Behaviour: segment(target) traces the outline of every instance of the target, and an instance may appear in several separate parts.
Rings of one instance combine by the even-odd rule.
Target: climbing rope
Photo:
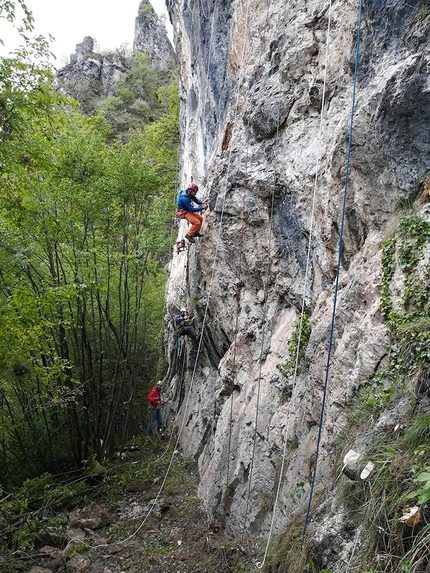
[[[315,177],[313,189],[313,193],[309,234],[303,291],[302,302],[298,333],[298,338],[295,358],[292,389],[292,396],[297,384],[297,374],[299,361],[305,302],[308,285],[311,247],[312,243],[316,198],[320,161],[319,153],[318,152],[316,163]],[[279,502],[280,492],[282,484],[282,478],[285,466],[286,453],[288,441],[286,436],[284,443],[282,458],[275,498],[273,506],[271,523],[262,561],[256,564],[258,569],[262,569],[264,567],[273,533],[277,507]],[[318,140],[318,151],[321,146],[324,116],[326,89],[329,60],[329,55],[331,24],[331,16],[332,0],[330,0],[328,11],[328,22],[326,42],[325,65],[321,106],[321,111]],[[286,425],[286,435],[288,434],[291,413],[288,409]],[[279,128],[279,118],[278,120],[278,130]]]
[[[209,299],[210,301],[210,294],[211,290],[209,287],[209,295],[207,299],[202,329],[202,334],[203,334],[206,321]],[[224,206],[226,197],[224,196],[220,222],[222,225],[224,210]],[[237,329],[237,328],[235,330],[234,357],[235,355]],[[185,414],[188,408],[185,408],[184,413],[183,421],[181,431],[186,418]],[[193,371],[192,381],[194,379],[195,371],[195,367]],[[229,159],[231,156],[232,145],[230,148],[230,152]],[[238,290],[238,294],[240,297],[240,284]],[[236,106],[236,110],[237,112],[238,101],[237,99]],[[200,350],[201,340],[200,338],[199,348]],[[296,360],[296,371],[297,369],[297,358]],[[231,431],[231,422],[230,424],[230,433]],[[230,460],[230,454],[227,459]],[[212,284],[213,274],[212,276],[211,282]],[[231,441],[231,433],[229,439]],[[191,392],[189,392],[188,396],[189,397]],[[272,213],[273,211],[273,204],[272,206]],[[215,261],[214,263],[214,270],[215,268]],[[227,481],[227,488],[228,486],[228,480]],[[188,403],[188,398],[187,399],[187,405]],[[298,349],[300,346],[298,344]],[[181,434],[179,432],[178,436]],[[284,454],[283,461],[285,457]],[[218,245],[217,248],[218,251]]]
[[[236,372],[236,357],[238,329],[240,306],[242,267],[243,247],[244,224],[245,204],[247,190],[248,160],[249,144],[249,116],[246,131],[246,143],[245,164],[243,188],[241,213],[240,241],[237,286],[236,297],[235,320],[233,352],[232,374],[231,387],[231,394],[229,420],[229,428],[227,454],[227,460],[226,483],[224,507],[224,521],[226,520],[227,504],[229,487],[230,473],[231,440],[232,434],[233,406],[233,394],[235,386]]]
[[[259,367],[257,383],[257,392],[255,412],[252,450],[248,480],[247,493],[242,532],[241,536],[243,537],[247,524],[246,520],[248,516],[251,490],[258,432],[258,420],[260,404],[262,369],[264,358],[264,348],[266,340],[266,326],[267,322],[265,321],[262,332],[260,350]],[[269,279],[272,260],[270,255],[272,239],[272,227],[274,207],[275,184],[272,184],[271,201],[269,216],[268,235],[267,244],[267,266],[264,283],[264,299],[263,316],[267,316],[268,302]],[[278,114],[275,141],[279,140],[280,112],[280,105],[278,105]],[[269,0],[269,4],[267,9],[265,29],[269,20],[271,0]]]
[[[318,435],[315,457],[315,462],[306,516],[302,536],[302,548],[303,545],[309,520],[316,475],[317,465],[320,446],[326,397],[327,393],[329,371],[334,329],[338,289],[343,243],[343,234],[345,217],[347,192],[353,130],[353,122],[355,110],[356,87],[357,83],[360,42],[362,11],[362,0],[359,0],[359,4],[357,30],[357,38],[355,56],[355,62],[351,109],[348,145],[342,210],[339,240],[338,255],[333,304],[326,369],[322,402],[320,416]]]
[[[219,249],[220,249],[221,239],[221,233],[219,233],[215,246],[215,251],[213,257],[212,271],[207,289],[207,294],[204,314],[202,323],[201,334],[199,340],[199,344],[197,352],[197,357],[200,351],[206,326],[207,321],[209,304],[212,292],[212,287],[217,266]],[[182,418],[185,420],[190,396],[192,392],[196,371],[197,363],[197,359],[193,369],[186,403],[183,409],[184,413]],[[240,89],[240,82],[242,78],[239,77],[237,91],[236,102],[232,119],[234,124],[237,118],[239,105]],[[224,217],[226,198],[226,193],[225,193],[222,201],[220,218],[219,223],[219,228],[222,229]],[[233,146],[231,145],[229,149],[227,168],[226,180],[228,180],[232,162],[231,159],[232,158]],[[245,61],[245,42],[243,42],[241,59],[242,67],[244,67]],[[246,13],[245,32],[244,37],[246,37],[246,32],[248,25],[248,3],[246,6]],[[228,490],[228,481],[227,484],[226,491],[224,495],[225,500]],[[231,440],[231,424],[229,424],[230,428],[229,436],[229,440]],[[235,336],[234,344],[236,344],[236,334]],[[227,458],[230,459],[230,454]]]

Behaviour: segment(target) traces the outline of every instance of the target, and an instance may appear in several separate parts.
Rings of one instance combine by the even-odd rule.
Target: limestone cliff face
[[[352,97],[358,2],[350,0],[321,1],[199,0],[168,0],[180,66],[182,113],[181,181],[184,187],[192,177],[210,203],[203,227],[204,238],[173,258],[167,298],[166,341],[170,361],[168,396],[173,412],[179,407],[178,421],[184,452],[198,458],[201,478],[200,493],[211,516],[225,522],[228,532],[239,533],[244,529],[267,534],[273,515],[262,502],[277,489],[282,458],[284,465],[273,530],[280,532],[300,503],[306,504],[318,436],[332,317]],[[421,178],[430,168],[430,101],[428,32],[430,20],[417,18],[419,3],[394,3],[387,0],[365,0],[358,78],[336,314],[316,482],[323,485],[334,478],[331,469],[339,458],[335,440],[345,429],[344,407],[385,359],[389,339],[379,309],[381,269],[381,241],[400,201],[417,197]],[[173,316],[182,305],[189,304],[204,335],[195,370],[185,368],[184,357],[190,343],[181,338],[178,349],[174,348]],[[285,376],[276,368],[289,360],[288,345],[303,307],[310,318],[311,336],[296,376]],[[181,222],[180,238],[187,230]]]

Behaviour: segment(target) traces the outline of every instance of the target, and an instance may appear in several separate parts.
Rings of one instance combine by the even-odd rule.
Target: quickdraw
[[[184,239],[177,241],[175,244],[176,249],[176,253],[179,254],[184,251],[186,250],[185,241],[185,239]]]

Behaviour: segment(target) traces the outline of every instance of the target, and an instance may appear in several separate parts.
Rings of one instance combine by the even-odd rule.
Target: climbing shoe
[[[197,237],[203,237],[203,234],[199,233],[201,232],[197,232],[192,236]]]
[[[194,240],[193,236],[189,236],[187,233],[185,236],[186,239],[192,243],[195,243],[195,238]]]

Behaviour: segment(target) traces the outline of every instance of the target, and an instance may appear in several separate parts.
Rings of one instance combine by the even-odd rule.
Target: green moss
[[[264,515],[269,512],[273,510],[274,495],[273,491],[269,491],[265,492],[262,492],[260,496],[260,502],[259,515]]]
[[[288,353],[289,357],[285,363],[277,365],[277,369],[286,377],[292,376],[295,370],[296,362],[302,358],[305,352],[306,347],[309,341],[311,333],[310,318],[305,312],[300,318],[293,322],[293,331],[290,339],[288,343]]]
[[[142,5],[139,11],[139,16],[143,18],[154,14],[154,11],[151,5]]]
[[[417,216],[411,216],[401,220],[396,234],[383,244],[381,295],[381,311],[390,330],[391,338],[391,343],[389,351],[391,372],[403,376],[408,376],[418,371],[430,363],[430,267],[428,263],[419,265],[423,257],[423,249],[430,240],[430,223]],[[392,298],[391,283],[397,267],[403,272],[404,286],[402,297],[395,306]]]

